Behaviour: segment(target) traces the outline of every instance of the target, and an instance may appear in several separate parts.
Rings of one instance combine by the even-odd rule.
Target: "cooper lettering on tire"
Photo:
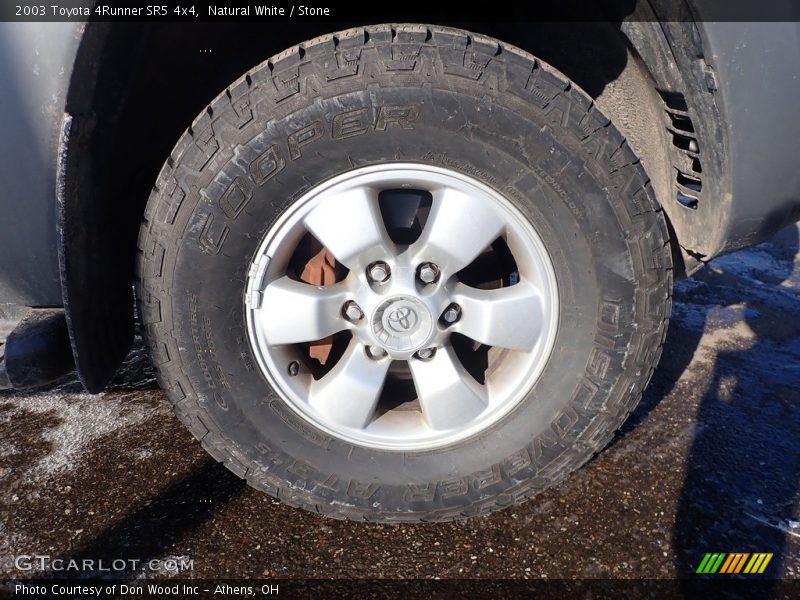
[[[657,362],[670,305],[671,267],[666,224],[641,165],[618,132],[582,91],[549,66],[503,42],[446,27],[384,26],[342,32],[306,42],[251,70],[217,97],[178,143],[156,182],[141,230],[137,288],[147,339],[164,386],[179,416],[215,458],[257,487],[290,503],[334,517],[383,521],[446,520],[487,513],[536,494],[580,466],[603,447],[635,405]]]

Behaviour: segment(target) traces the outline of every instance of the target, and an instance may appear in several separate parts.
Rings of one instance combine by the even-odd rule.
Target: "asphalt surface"
[[[766,576],[796,578],[800,572],[800,279],[799,228],[791,227],[761,246],[716,260],[694,278],[676,285],[673,316],[661,364],[639,407],[607,450],[561,485],[521,505],[489,517],[455,523],[388,526],[327,520],[283,505],[243,483],[208,457],[171,413],[139,345],[108,392],[97,396],[86,395],[73,380],[39,393],[0,393],[0,578],[45,574],[14,569],[14,557],[35,554],[66,558],[158,560],[163,566],[148,570],[146,577],[175,576],[174,563],[191,560],[191,577],[359,577],[660,578],[691,577],[705,552],[774,552]],[[133,567],[124,575],[142,575]]]

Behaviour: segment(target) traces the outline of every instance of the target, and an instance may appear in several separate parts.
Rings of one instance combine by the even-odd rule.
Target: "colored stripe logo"
[[[759,574],[763,573],[772,559],[774,553],[706,553],[697,568],[695,573],[702,574]]]

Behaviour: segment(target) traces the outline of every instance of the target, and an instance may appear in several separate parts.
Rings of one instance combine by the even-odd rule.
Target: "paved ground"
[[[767,244],[716,261],[693,280],[678,283],[673,319],[662,363],[639,408],[607,450],[562,485],[522,505],[491,517],[451,524],[388,526],[330,521],[282,505],[249,488],[209,458],[169,412],[140,350],[133,353],[113,388],[98,397],[84,394],[74,382],[35,394],[0,393],[0,575],[15,575],[12,556],[40,553],[62,558],[192,559],[195,577],[237,576],[270,577],[655,577],[690,576],[704,552],[775,552],[768,575],[796,578],[800,572],[800,526],[797,522],[800,481],[800,260],[797,228],[789,228]]]

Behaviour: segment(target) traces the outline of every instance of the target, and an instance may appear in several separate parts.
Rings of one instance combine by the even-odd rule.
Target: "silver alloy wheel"
[[[328,434],[361,446],[394,450],[420,450],[450,444],[483,431],[504,416],[530,391],[551,353],[557,326],[558,297],[555,275],[547,250],[533,227],[511,203],[494,190],[468,176],[448,169],[413,163],[390,163],[351,170],[310,190],[294,203],[268,231],[249,268],[245,302],[248,332],[255,357],[266,379],[296,413]],[[377,199],[381,191],[397,189],[422,190],[431,194],[430,213],[418,239],[409,246],[397,245],[388,234]],[[331,285],[316,286],[288,277],[287,271],[297,246],[309,232],[350,271],[343,280]],[[500,237],[504,240],[516,264],[516,280],[504,287],[483,290],[463,284],[456,276]],[[340,358],[326,374],[316,379],[308,368],[297,369],[300,344],[321,340],[344,330],[352,336]],[[379,401],[391,364],[406,362],[417,393],[417,403],[381,409]],[[464,366],[452,344],[455,333],[492,348],[492,365],[481,384]],[[457,315],[444,313],[457,306]]]

